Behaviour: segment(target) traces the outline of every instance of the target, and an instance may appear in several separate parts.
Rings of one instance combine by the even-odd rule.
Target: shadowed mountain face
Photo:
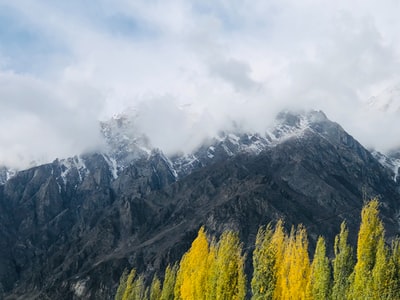
[[[152,151],[126,143],[115,152],[104,154],[90,154],[56,162],[20,172],[0,186],[0,290],[6,299],[106,299],[112,299],[123,269],[134,267],[148,275],[165,268],[167,264],[177,261],[189,247],[200,226],[204,225],[211,234],[219,235],[225,229],[238,230],[247,251],[251,251],[258,226],[284,218],[288,229],[293,224],[304,223],[313,242],[322,233],[331,244],[343,220],[347,220],[352,235],[351,240],[355,242],[363,199],[379,196],[382,202],[381,211],[388,237],[393,237],[399,233],[400,194],[391,169],[385,167],[337,124],[330,121],[321,113],[314,112],[304,116],[282,114],[276,127],[263,136],[255,134],[224,134],[210,141],[191,154],[167,158],[159,151]],[[139,148],[140,156],[125,153]]]

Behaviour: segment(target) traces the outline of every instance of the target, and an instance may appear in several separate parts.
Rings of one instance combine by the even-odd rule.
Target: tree
[[[170,267],[170,265],[167,266],[165,273],[162,289],[160,299],[163,300],[173,300],[174,298],[174,289],[176,280],[176,276],[178,268],[179,267],[175,264],[174,266]]]
[[[246,278],[244,272],[244,262],[245,258],[242,254],[242,247],[237,233],[229,231],[224,231],[218,244],[216,259],[213,266],[214,270],[218,270],[218,275],[215,279],[215,299],[230,299],[235,300],[244,299],[246,295]]]
[[[134,281],[136,274],[136,270],[134,269],[132,269],[127,278],[126,283],[126,287],[123,295],[122,300],[127,300],[131,299],[131,297],[133,289]]]
[[[388,273],[388,292],[387,299],[400,299],[400,245],[400,241],[397,237],[392,243],[391,248],[390,255],[388,259],[387,271]]]
[[[372,273],[373,287],[373,291],[374,299],[390,299],[389,296],[393,288],[391,285],[390,276],[390,263],[388,257],[389,253],[387,247],[385,246],[385,242],[383,236],[379,239],[376,254],[375,264]],[[396,289],[399,287],[394,287]]]
[[[329,299],[331,293],[330,289],[331,281],[329,260],[326,256],[326,250],[325,241],[323,237],[319,237],[318,239],[313,261],[311,265],[310,275],[307,290],[307,299]]]
[[[342,222],[341,226],[341,230],[339,234],[335,237],[334,250],[335,257],[333,260],[333,276],[332,299],[335,300],[341,300],[346,299],[351,282],[350,278],[353,271],[354,265],[353,249],[348,243],[348,232],[347,227],[345,222]]]
[[[191,248],[185,254],[181,260],[176,282],[175,291],[175,298],[185,300],[190,299],[197,300],[206,299],[206,290],[208,274],[208,264],[209,246],[204,228],[205,227],[201,227],[196,238],[193,242]]]
[[[251,281],[252,297],[253,300],[269,299],[273,299],[273,296],[277,280],[276,271],[276,256],[277,250],[272,240],[274,233],[270,224],[266,228],[260,227],[256,237],[255,248],[253,254],[253,276]]]
[[[148,299],[148,294],[147,296],[148,289],[146,292],[145,280],[143,275],[142,274],[138,276],[137,276],[133,283],[132,287],[132,291],[129,298],[127,299],[132,300],[143,300]]]
[[[275,287],[273,293],[273,299],[282,299],[283,295],[283,291],[287,284],[287,274],[286,269],[284,265],[285,255],[287,247],[288,242],[288,238],[285,232],[283,225],[283,221],[279,220],[275,227],[274,233],[271,239],[271,246],[275,253],[275,261],[274,270],[276,278],[276,282]]]
[[[310,264],[308,254],[308,242],[306,230],[302,225],[299,225],[297,229],[292,228],[288,241],[282,265],[282,272],[283,276],[286,276],[286,281],[284,281],[282,292],[282,297],[279,299],[306,299],[306,291],[308,279],[310,271]]]
[[[125,269],[120,279],[120,281],[115,298],[115,300],[122,300],[123,298],[123,296],[127,286],[128,273],[129,272]]]
[[[161,297],[161,283],[157,276],[155,274],[152,281],[150,288],[149,295],[149,299],[152,300],[159,300]]]
[[[357,248],[357,262],[354,269],[354,280],[351,287],[350,296],[351,299],[374,299],[374,280],[376,280],[373,275],[373,270],[377,261],[377,254],[380,240],[384,240],[384,230],[383,225],[378,215],[379,213],[378,206],[379,204],[377,199],[373,199],[363,207],[361,215],[361,222],[358,235]]]

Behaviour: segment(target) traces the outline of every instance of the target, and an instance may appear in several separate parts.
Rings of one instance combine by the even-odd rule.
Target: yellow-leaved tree
[[[384,230],[383,225],[379,217],[379,211],[378,209],[379,203],[377,199],[373,199],[363,207],[361,214],[361,222],[358,235],[357,248],[357,261],[354,268],[353,281],[348,295],[350,299],[360,300],[369,299],[375,299],[374,284],[374,280],[377,275],[373,276],[373,270],[376,269],[377,257],[379,246],[384,237]]]
[[[279,220],[276,225],[274,233],[271,239],[271,245],[274,250],[275,254],[275,264],[274,268],[276,279],[276,283],[275,288],[273,294],[273,299],[283,299],[283,293],[287,286],[287,269],[284,264],[287,247],[288,242],[288,238],[285,232],[283,225],[283,221]]]
[[[310,263],[308,253],[308,240],[306,230],[302,225],[299,225],[296,230],[292,227],[291,233],[286,244],[286,248],[281,268],[281,275],[283,280],[282,293],[282,297],[278,299],[306,299],[306,294],[307,286],[310,270]]]
[[[175,299],[190,300],[199,300],[206,299],[206,294],[209,266],[208,267],[209,245],[204,227],[201,227],[196,238],[193,242],[191,248],[184,255],[181,260],[176,280],[175,291]]]

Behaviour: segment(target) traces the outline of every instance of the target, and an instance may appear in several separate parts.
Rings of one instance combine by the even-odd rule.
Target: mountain
[[[16,174],[18,172],[14,169],[11,169],[4,166],[0,166],[0,185],[3,184]]]
[[[206,141],[191,153],[179,154],[168,157],[159,149],[154,149],[144,135],[135,130],[134,120],[128,115],[121,115],[101,124],[101,129],[107,143],[104,153],[91,153],[60,160],[19,172],[0,185],[0,294],[6,299],[112,299],[123,269],[134,267],[148,276],[164,269],[167,264],[177,261],[189,247],[200,226],[204,225],[211,234],[217,235],[227,228],[238,231],[246,249],[251,250],[259,226],[284,218],[287,226],[304,223],[313,242],[322,233],[331,245],[343,219],[347,221],[351,233],[350,240],[355,243],[360,211],[364,200],[378,195],[382,203],[381,212],[389,239],[399,234],[400,187],[394,176],[394,172],[362,146],[338,124],[331,121],[320,111],[299,114],[284,112],[278,115],[274,125],[264,133],[224,132]]]

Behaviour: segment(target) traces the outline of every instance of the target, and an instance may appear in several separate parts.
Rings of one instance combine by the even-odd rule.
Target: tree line
[[[218,240],[208,237],[203,226],[199,231],[189,250],[184,254],[180,262],[166,268],[163,283],[155,275],[151,283],[146,287],[144,275],[136,274],[135,268],[122,274],[115,300],[187,300],[244,299],[248,298],[256,300],[267,299],[307,300],[316,299],[348,300],[383,299],[400,299],[400,242],[396,238],[389,247],[385,242],[385,234],[383,224],[379,217],[379,203],[376,198],[364,205],[361,214],[361,223],[359,228],[356,252],[348,242],[348,230],[345,222],[342,223],[340,233],[335,237],[333,258],[328,259],[325,240],[321,235],[318,239],[312,261],[309,256],[307,230],[301,225],[292,228],[290,232],[286,232],[281,220],[273,227],[269,225],[260,228],[257,234],[253,254],[253,273],[251,278],[246,278],[244,267],[246,257],[243,253],[243,247],[237,232],[225,231]]]

